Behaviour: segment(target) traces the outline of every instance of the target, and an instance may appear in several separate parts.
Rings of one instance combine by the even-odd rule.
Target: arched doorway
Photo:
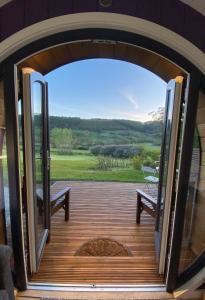
[[[132,230],[137,229],[136,224],[135,216],[136,212],[136,194],[135,190],[140,186],[138,182],[137,186],[135,183],[124,183],[121,177],[121,183],[114,182],[110,184],[108,178],[105,177],[109,175],[108,174],[112,175],[112,180],[117,181],[118,180],[117,176],[113,177],[116,172],[116,165],[113,169],[110,174],[108,168],[105,173],[104,171],[103,180],[101,176],[101,182],[92,182],[92,176],[98,176],[94,168],[99,168],[97,163],[97,165],[92,167],[92,172],[91,170],[87,170],[87,178],[85,176],[86,174],[84,173],[84,177],[80,176],[80,180],[87,179],[87,181],[85,182],[77,182],[69,181],[68,182],[69,178],[67,178],[67,185],[71,186],[71,204],[70,208],[71,216],[69,223],[71,225],[67,228],[66,223],[62,229],[60,223],[56,228],[55,215],[51,222],[51,242],[49,246],[52,250],[52,240],[55,244],[55,248],[56,254],[59,253],[57,259],[60,266],[61,251],[67,254],[69,260],[65,260],[62,255],[63,264],[68,270],[62,281],[69,283],[69,275],[70,271],[76,273],[80,271],[76,264],[76,257],[72,254],[77,251],[77,247],[80,247],[80,243],[88,241],[90,237],[97,238],[95,237],[103,236],[105,238],[104,232],[107,232],[107,236],[110,236],[114,238],[114,236],[122,242],[129,245],[129,247],[133,248],[133,258],[126,259],[130,265],[132,260],[135,265],[135,268],[132,264],[132,269],[124,278],[123,275],[125,273],[122,269],[126,267],[125,261],[123,267],[123,258],[120,264],[120,257],[119,260],[119,264],[118,269],[111,258],[110,260],[110,264],[114,264],[110,268],[105,258],[102,261],[104,266],[101,271],[98,267],[98,262],[93,263],[91,259],[90,263],[93,269],[93,278],[90,272],[89,266],[85,266],[85,273],[88,272],[86,283],[92,282],[96,284],[96,282],[109,282],[108,276],[113,269],[112,282],[118,284],[122,279],[126,283],[131,283],[132,280],[138,280],[138,283],[143,277],[142,282],[146,284],[149,280],[149,274],[146,280],[146,276],[145,272],[142,267],[138,273],[137,266],[140,266],[140,262],[141,258],[139,253],[140,253],[141,244],[145,245],[144,246],[144,252],[147,247],[149,249],[148,254],[146,258],[147,262],[144,269],[150,268],[150,274],[158,273],[152,270],[152,266],[148,263],[155,260],[154,247],[154,243],[149,242],[149,240],[154,241],[154,231],[152,227],[152,236],[149,238],[150,231],[146,233],[146,228],[144,228],[145,234],[142,233],[136,234],[136,241],[132,242],[133,237]],[[125,68],[125,65],[134,71],[134,69],[140,70],[141,75],[146,72],[150,79],[144,82],[146,87],[151,83],[151,77],[155,77],[155,85],[161,83],[163,86],[164,95],[162,97],[162,102],[165,103],[165,90],[164,81],[162,84],[161,80],[150,74],[150,72],[143,70],[139,67],[128,64],[124,62],[113,61],[107,60],[101,60],[91,60],[74,63],[75,64],[65,66],[64,68],[71,69],[76,65],[76,66],[88,64],[86,70],[88,71],[92,64],[100,64],[101,66],[92,72],[89,70],[93,77],[92,81],[90,85],[86,85],[83,89],[81,85],[89,78],[83,76],[80,72],[77,77],[77,89],[84,91],[81,98],[86,97],[86,91],[89,90],[91,94],[90,97],[94,91],[93,80],[95,80],[95,83],[98,87],[98,94],[96,94],[96,98],[93,102],[92,107],[89,103],[89,99],[86,98],[85,107],[89,107],[89,116],[91,113],[91,109],[94,108],[94,110],[98,111],[99,100],[97,96],[103,94],[104,84],[103,77],[101,82],[97,82],[95,72],[100,73],[100,69],[103,73],[103,65],[105,69],[107,66],[112,65],[114,69],[118,66],[118,68],[123,65]],[[108,91],[107,98],[110,99],[114,92],[118,97],[118,101],[116,101],[114,108],[115,114],[120,109],[118,106],[120,102],[120,96],[115,90],[114,85],[114,81],[121,81],[122,83],[119,88],[122,88],[123,82],[126,81],[125,86],[131,84],[125,80],[127,80],[123,73],[124,72],[120,73],[119,79],[113,77],[117,77],[117,75],[110,78],[110,82],[113,82],[112,86],[107,90],[110,90],[110,95]],[[94,130],[98,123],[98,121],[98,120],[89,119],[78,121],[78,118],[73,125],[68,127],[69,130],[73,129],[72,130],[74,141],[77,136],[76,127],[80,126],[79,122],[91,122],[91,129],[93,127],[92,135],[99,133]],[[69,89],[67,89],[67,83],[64,89],[65,94],[61,97],[67,96],[68,100],[64,105],[64,111],[69,110],[70,104],[73,108],[75,105],[70,102],[72,97],[69,97],[68,94],[72,89],[72,85],[76,85],[72,81],[72,77],[75,73],[71,72],[70,76],[69,85]],[[62,251],[63,244],[61,244],[57,247],[57,239],[52,237],[54,232],[59,232],[59,239],[61,230],[67,232],[67,234],[65,233],[65,250]],[[85,150],[89,153],[89,147],[84,143],[80,145],[81,156],[79,159],[79,165],[84,157],[86,163],[88,160],[87,156],[83,156],[83,150]],[[77,176],[76,169],[74,169],[74,165],[71,170],[68,164],[67,168],[70,178],[76,180]],[[109,121],[103,120],[102,110],[99,118],[101,118],[100,122],[104,122],[107,129],[106,134],[108,135],[109,131],[107,123]],[[106,143],[105,137],[103,138],[103,132],[100,136],[99,141],[103,144],[103,139],[108,148],[108,143],[111,137],[108,138]],[[53,75],[56,73],[59,75],[56,77],[55,84],[58,79],[62,83],[63,72],[61,75],[59,74],[60,70],[57,70]],[[87,144],[89,144],[89,133],[91,134],[90,130],[89,129],[84,133],[86,140]],[[34,275],[33,280],[37,281],[37,280],[41,281],[40,278],[42,275],[39,269],[39,274]],[[52,283],[52,276],[47,275],[47,280],[45,275],[43,279]],[[128,179],[127,181],[134,181],[133,175],[131,173],[127,175]],[[60,96],[59,93],[56,97],[56,105],[60,105]],[[78,276],[75,280],[81,282],[83,281],[84,275]],[[146,242],[146,238],[140,242],[139,237],[147,234],[147,244]],[[106,106],[109,112],[109,104],[111,100],[105,105],[103,100],[101,104],[102,106]],[[56,264],[56,281],[58,278],[62,278],[60,274],[57,276],[57,270],[60,271]],[[118,169],[118,173],[122,171],[121,176],[123,176],[123,171],[130,171],[131,167],[130,169],[126,169],[122,170]],[[53,269],[46,263],[47,267],[48,274]],[[99,276],[98,281],[95,278],[95,269]],[[99,145],[93,139],[91,142],[92,145]],[[129,122],[129,120],[119,120],[115,122]],[[114,130],[113,128],[112,135],[112,141],[115,136]],[[72,152],[78,151],[79,146],[75,145],[77,146]],[[153,93],[150,98],[149,107],[153,98]],[[141,223],[141,231],[143,229],[144,220]],[[141,274],[141,278],[137,279],[137,273]],[[124,132],[128,137],[128,128]],[[24,96],[22,102],[29,101],[28,98],[26,101]],[[107,162],[106,158],[103,156],[103,161]],[[73,235],[72,230],[76,233],[75,238]],[[109,271],[106,276],[106,266]],[[28,160],[28,164],[33,159],[29,158]],[[54,98],[53,97],[52,93],[49,93],[50,97]],[[54,128],[51,132],[51,137],[53,137],[52,132],[53,134]],[[159,154],[158,154],[155,160],[159,159]],[[68,238],[68,242],[66,245],[66,236]],[[71,120],[72,119],[65,119],[65,122]],[[51,160],[51,166],[55,161]],[[150,218],[150,223],[154,222],[154,218],[152,221]],[[120,119],[126,118],[121,115]],[[124,163],[129,163],[129,161],[125,160]],[[53,110],[51,104],[49,109]],[[66,187],[66,182],[62,183],[62,188],[64,183]],[[75,159],[74,155],[74,160],[78,159],[78,155]],[[117,163],[113,159],[112,163]],[[135,171],[135,176],[137,176],[137,171]],[[81,267],[85,263],[81,262]],[[75,279],[70,277],[70,281]],[[59,55],[60,60],[63,56]],[[131,132],[134,136],[135,131]],[[130,278],[134,275],[135,279]],[[126,115],[126,106],[124,109]],[[123,143],[121,139],[121,148]],[[88,263],[89,258],[85,260]],[[73,155],[68,158],[72,159]],[[66,162],[64,162],[64,169],[65,167]],[[31,246],[30,249],[36,248]],[[106,76],[110,76],[110,74],[106,74]],[[52,128],[54,126],[51,121]],[[63,177],[61,177],[61,181],[63,181]],[[56,221],[60,218],[56,217]],[[81,229],[82,233],[78,233]],[[70,267],[70,263],[72,264],[72,268]],[[98,127],[99,132],[101,127]],[[110,129],[112,131],[112,124]],[[72,161],[69,163],[73,165]],[[64,182],[66,179],[66,177],[64,177]],[[96,177],[95,177],[98,181],[100,180]],[[154,186],[155,190],[158,188]],[[122,229],[122,222],[124,227]],[[56,255],[54,252],[52,256]],[[46,257],[44,254],[42,258]],[[78,114],[80,111],[78,108]],[[119,144],[119,141],[115,141]],[[134,151],[134,144],[133,146],[132,146]],[[24,152],[30,152],[29,150]],[[84,207],[84,213],[82,212]],[[131,216],[129,221],[129,215]],[[55,227],[52,227],[53,223]],[[85,234],[82,234],[84,230]],[[142,81],[140,78],[137,79]],[[26,143],[28,146],[29,142]],[[125,143],[123,147],[127,146],[125,145]],[[130,145],[126,147],[129,147],[132,145]],[[58,252],[57,248],[60,250]],[[54,88],[51,89],[54,91]],[[112,72],[110,69],[110,73]],[[50,84],[48,81],[48,85]],[[103,88],[99,87],[103,86]],[[51,178],[51,180],[55,178]],[[55,233],[54,234],[57,237]]]
[[[190,74],[195,75],[194,77],[190,76],[190,91],[192,91],[192,104],[189,98],[190,112],[188,109],[186,117],[188,118],[191,113],[196,109],[196,105],[193,104],[193,99],[197,98],[198,89],[199,85],[199,78],[202,74],[198,70],[185,59],[170,50],[166,46],[163,50],[158,46],[160,46],[157,42],[149,41],[143,37],[138,36],[136,41],[136,34],[129,34],[126,32],[118,32],[120,38],[123,42],[130,43],[138,44],[140,47],[147,48],[154,50],[161,54],[164,52],[166,57],[170,59],[172,57],[174,61],[180,65],[184,69],[186,69],[187,73]],[[113,40],[113,33],[117,34],[117,32],[110,30],[102,30],[94,29],[92,30],[79,30],[71,34],[70,39],[73,40],[73,34],[75,35],[75,39],[86,39],[86,34],[91,40],[95,39],[99,40],[99,35],[101,40],[102,37],[106,37],[102,40]],[[12,83],[11,78],[13,78],[13,64],[16,63],[24,57],[30,55],[34,50],[28,47],[25,47],[25,53],[21,52],[16,53],[17,56],[13,55],[3,64],[8,72],[9,69],[11,73],[7,72],[5,73],[5,86],[8,90],[8,81]],[[64,34],[56,35],[56,41],[52,43],[60,43],[64,41],[69,39],[68,37],[70,33],[67,34],[63,35]],[[182,160],[184,165],[188,163],[189,159],[189,155],[191,155],[191,149]],[[184,178],[188,177],[188,169],[187,174],[183,179],[183,188],[180,193],[186,193],[186,186]],[[187,124],[186,131],[193,132],[194,128],[193,124]],[[51,46],[51,40],[45,38],[44,43]],[[41,48],[40,44],[36,43],[36,51]],[[12,95],[6,92],[7,98]],[[176,269],[171,271],[176,273]],[[7,107],[8,116],[9,112],[8,107]],[[10,130],[14,133],[13,128]],[[178,230],[177,235],[181,232]],[[10,145],[12,149],[14,145]],[[17,177],[16,183],[19,181]],[[171,277],[173,280],[173,273]],[[15,160],[18,160],[17,156]],[[156,66],[158,65],[156,61]],[[160,72],[159,70],[155,72]],[[172,281],[172,285],[174,284]],[[14,97],[14,90],[13,95]],[[175,254],[172,255],[176,256]]]

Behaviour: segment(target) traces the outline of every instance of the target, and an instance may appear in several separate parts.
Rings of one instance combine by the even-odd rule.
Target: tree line
[[[162,123],[162,121],[160,120],[144,122],[128,120],[118,119],[83,119],[75,117],[68,117],[50,116],[49,121],[51,130],[54,128],[65,128],[77,130],[83,130],[94,131],[99,132],[103,130],[133,130],[144,133],[161,133]]]

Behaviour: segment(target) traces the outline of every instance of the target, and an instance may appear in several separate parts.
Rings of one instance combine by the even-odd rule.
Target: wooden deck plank
[[[157,266],[155,260],[154,235],[154,219],[144,212],[142,215],[142,220],[140,225],[136,225],[136,188],[143,188],[142,185],[130,183],[90,182],[79,182],[71,181],[69,182],[60,182],[59,185],[63,188],[67,185],[71,186],[70,209],[70,218],[69,222],[64,222],[64,212],[62,209],[52,217],[51,241],[46,246],[38,274],[33,275],[31,282],[67,283],[102,284],[159,284],[163,283],[163,278],[157,274]],[[74,256],[78,248],[88,241],[95,238],[111,238],[119,242],[129,248],[132,253],[132,257],[90,257]]]

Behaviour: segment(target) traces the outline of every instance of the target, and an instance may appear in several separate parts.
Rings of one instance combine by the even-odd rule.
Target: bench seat
[[[153,195],[151,195],[140,189],[136,189],[137,196],[137,200],[136,219],[136,223],[139,224],[140,224],[141,215],[142,211],[145,211],[154,218],[156,218],[157,208],[157,192],[155,191],[153,191]]]

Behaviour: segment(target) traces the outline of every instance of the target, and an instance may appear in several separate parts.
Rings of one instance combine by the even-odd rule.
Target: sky
[[[149,71],[136,65],[122,61],[107,59],[87,59],[89,60],[80,61],[68,64],[49,73],[45,77],[48,82],[49,90],[49,115],[87,118],[125,119],[145,122],[151,119],[149,112],[156,111],[159,106],[164,106],[165,102],[166,88],[166,83]]]

